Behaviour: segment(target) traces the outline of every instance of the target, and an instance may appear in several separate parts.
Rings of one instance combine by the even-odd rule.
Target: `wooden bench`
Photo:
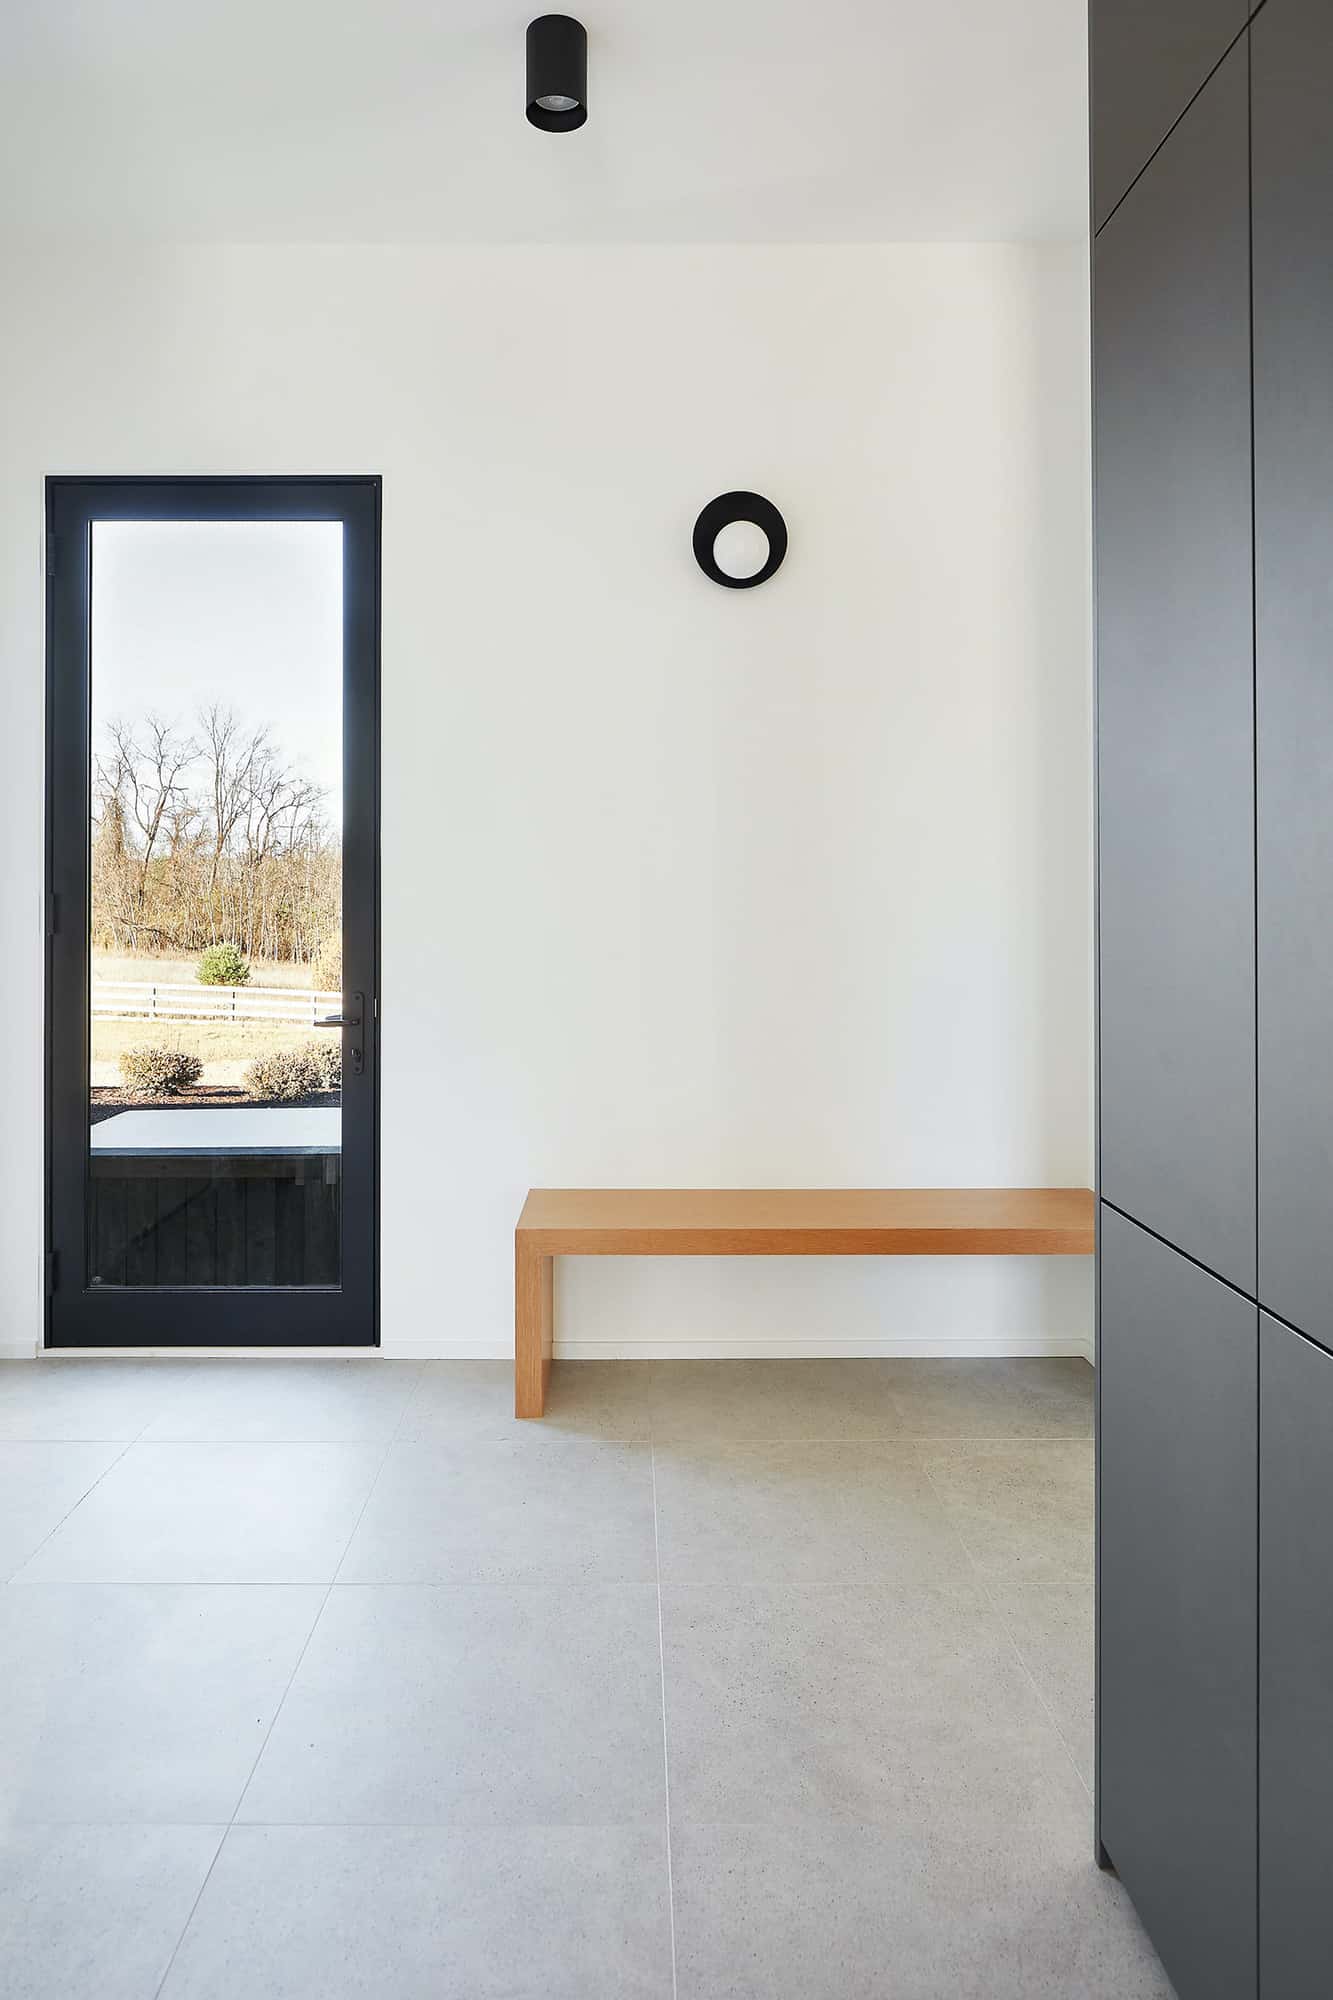
[[[553,1261],[556,1256],[829,1256],[1088,1255],[1094,1249],[1094,1196],[1087,1188],[1042,1189],[730,1190],[531,1190],[515,1231],[515,1411],[520,1419],[543,1415],[553,1344]]]

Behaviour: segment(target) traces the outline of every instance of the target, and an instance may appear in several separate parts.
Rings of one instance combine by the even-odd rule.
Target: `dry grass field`
[[[245,1065],[261,1054],[337,1040],[337,1031],[311,1030],[292,1023],[155,1022],[141,1019],[98,1019],[91,1024],[91,1082],[111,1085],[119,1080],[118,1058],[125,1049],[145,1045],[185,1050],[198,1055],[204,1065],[204,1082],[237,1082]]]
[[[310,1029],[293,1022],[235,1021],[167,1021],[142,1018],[97,1018],[91,1022],[90,1083],[103,1088],[120,1084],[119,1057],[128,1048],[145,1045],[185,1050],[201,1057],[204,1084],[238,1084],[246,1064],[261,1055],[322,1042],[336,1043],[337,1032]],[[196,959],[183,957],[115,954],[93,950],[92,978],[122,981],[150,981],[186,985],[195,983]],[[255,960],[251,969],[250,987],[280,986],[308,992],[312,986],[308,968]]]
[[[118,954],[94,948],[92,952],[92,977],[115,981],[160,981],[187,985],[195,983],[198,957],[163,954]],[[250,986],[255,987],[277,986],[309,991],[315,983],[309,966],[257,959],[251,962]]]

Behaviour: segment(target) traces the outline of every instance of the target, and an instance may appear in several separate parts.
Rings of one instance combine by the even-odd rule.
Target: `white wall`
[[[6,756],[0,799],[0,945],[6,976],[5,1134],[0,1153],[0,1341],[28,1353],[39,1336],[41,1243],[42,475],[53,472],[376,471],[384,475],[383,1341],[389,1352],[509,1352],[512,1224],[531,1184],[1062,1184],[1090,1179],[1090,868],[1085,260],[1073,250],[906,246],[623,250],[223,249],[0,261],[0,616]],[[565,1352],[1083,1350],[1091,1319],[1086,1261],[797,1262],[572,1263],[563,1269],[558,1323]],[[737,484],[768,492],[788,517],[792,549],[781,575],[756,593],[721,592],[693,567],[689,529],[702,502]]]

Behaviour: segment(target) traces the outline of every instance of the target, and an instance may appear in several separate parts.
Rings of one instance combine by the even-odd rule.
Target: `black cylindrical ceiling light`
[[[586,122],[587,44],[586,29],[578,21],[561,14],[547,14],[533,20],[527,28],[527,119],[543,131],[565,132],[577,129]]]

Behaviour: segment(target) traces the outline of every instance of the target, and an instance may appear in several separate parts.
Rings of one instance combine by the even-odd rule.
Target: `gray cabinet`
[[[1256,1990],[1256,1437],[1257,1307],[1119,1215],[1103,1208],[1101,1215],[1099,1721],[1099,1815],[1101,1840],[1141,1915],[1182,2000],[1252,2000]]]
[[[1317,2000],[1333,1985],[1333,760],[1333,0],[1092,0],[1093,138],[1098,218],[1093,296],[1097,560],[1100,1071],[1098,1828],[1104,1856],[1119,1870],[1183,2000]]]
[[[1328,0],[1282,0],[1259,15],[1253,29],[1254,366],[1259,970],[1259,1295],[1263,1303],[1320,1339],[1333,1340],[1333,223],[1333,9]]]
[[[1333,1558],[1330,1553],[1333,1496],[1333,1357],[1266,1317],[1262,1321],[1260,1377],[1260,1883],[1261,1987],[1264,2000],[1322,2000],[1333,1979],[1333,1623]]]
[[[1092,166],[1095,225],[1099,227],[1170,130],[1247,19],[1251,0],[1096,0],[1090,21],[1090,69],[1094,105]]]
[[[1255,1119],[1253,667],[1247,48],[1233,49],[1096,241],[1094,323],[1100,877],[1101,1186],[1106,1198],[1244,1290],[1255,1290]]]

